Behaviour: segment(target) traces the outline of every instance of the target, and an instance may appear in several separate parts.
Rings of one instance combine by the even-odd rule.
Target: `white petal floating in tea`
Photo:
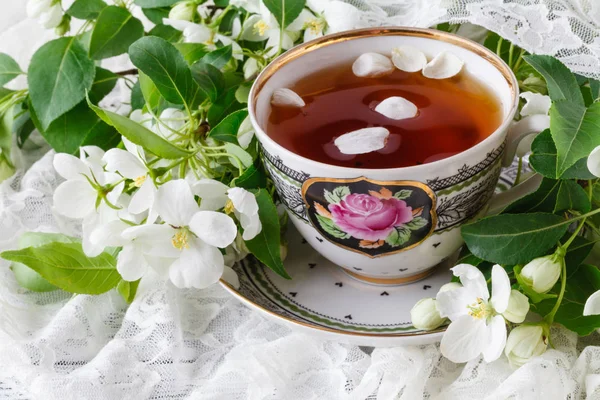
[[[344,134],[335,139],[334,144],[343,154],[363,154],[379,150],[384,148],[390,133],[388,129],[380,127],[370,127],[361,129]]]
[[[464,64],[462,60],[455,55],[449,52],[442,52],[436,56],[423,68],[422,72],[425,77],[433,79],[444,79],[452,77],[458,74],[461,70]]]
[[[281,107],[294,108],[300,108],[305,106],[306,104],[302,98],[296,93],[290,89],[285,88],[281,88],[274,91],[271,100],[271,104],[275,106]]]
[[[402,71],[409,72],[416,72],[422,70],[427,63],[427,60],[425,54],[416,48],[411,46],[399,46],[392,49],[391,55],[392,55],[391,59],[395,67]]]
[[[382,54],[369,52],[363,54],[356,59],[352,66],[352,70],[355,75],[359,77],[378,77],[386,75],[394,71],[394,67],[391,60]]]
[[[377,105],[373,110],[391,119],[398,120],[406,119],[415,117],[418,113],[418,109],[417,106],[408,100],[402,97],[397,96],[393,96],[384,100]]]

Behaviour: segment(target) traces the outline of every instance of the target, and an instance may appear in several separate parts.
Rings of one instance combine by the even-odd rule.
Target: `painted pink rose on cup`
[[[337,204],[331,204],[328,206],[333,222],[343,231],[349,234],[354,238],[374,242],[381,240],[385,240],[395,228],[397,226],[410,222],[413,218],[412,208],[407,205],[405,201],[376,192],[372,192],[369,194],[348,194]]]

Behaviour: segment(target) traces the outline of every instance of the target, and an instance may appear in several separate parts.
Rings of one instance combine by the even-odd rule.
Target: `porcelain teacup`
[[[515,126],[512,122],[517,109],[519,96],[517,81],[509,67],[496,55],[475,42],[436,30],[408,28],[377,28],[350,31],[323,37],[296,47],[279,57],[263,70],[254,83],[249,96],[249,114],[261,147],[264,164],[294,225],[310,245],[325,257],[353,276],[367,282],[383,284],[398,284],[411,282],[427,276],[435,266],[455,253],[463,244],[459,230],[462,225],[485,213],[492,200],[502,166],[512,161],[518,141],[527,134],[543,129],[547,121],[533,121]],[[325,67],[344,63],[349,64],[366,51],[387,54],[397,45],[410,45],[423,51],[429,60],[442,51],[450,51],[464,61],[464,69],[489,87],[501,104],[503,120],[500,126],[484,140],[463,152],[435,162],[408,167],[384,169],[365,169],[334,166],[307,159],[277,144],[264,129],[269,113],[271,96],[276,89],[288,87],[301,78]],[[535,183],[530,182],[498,200],[502,204],[533,187]],[[368,228],[362,219],[378,217],[378,229]],[[332,217],[336,224],[335,230],[328,223]]]

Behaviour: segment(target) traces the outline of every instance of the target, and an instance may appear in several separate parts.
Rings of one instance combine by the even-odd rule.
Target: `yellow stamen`
[[[488,305],[480,298],[478,298],[476,303],[468,306],[469,310],[469,315],[475,318],[480,319],[487,319],[492,313],[492,311]]]
[[[147,177],[146,175],[141,175],[143,176],[138,176],[138,177],[134,179],[134,186],[138,187],[138,188],[142,186],[145,181]]]
[[[269,29],[269,25],[265,22],[262,20],[259,21],[253,25],[254,31],[254,32],[259,34],[259,35],[263,36],[268,29]]]
[[[322,32],[325,27],[325,21],[321,19],[315,19],[308,21],[305,23],[303,28],[306,29],[310,30],[314,35],[316,35]]]
[[[188,249],[189,249],[188,237],[188,233],[187,230],[180,229],[177,232],[172,238],[172,246],[179,250]]]
[[[231,200],[228,200],[225,206],[224,210],[226,214],[231,214],[234,210],[234,206]]]

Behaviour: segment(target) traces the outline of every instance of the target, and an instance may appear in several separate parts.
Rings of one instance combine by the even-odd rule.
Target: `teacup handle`
[[[524,118],[512,124],[507,135],[507,143],[503,159],[503,167],[509,167],[517,153],[521,156],[530,151],[530,146],[534,136],[532,135],[549,128],[550,120],[548,115],[532,115]],[[532,192],[539,187],[543,176],[534,173],[534,175],[515,186],[501,193],[494,195],[488,208],[487,215],[493,215],[498,213],[511,203],[520,198]],[[524,141],[522,140],[529,136],[531,139],[528,138]]]

